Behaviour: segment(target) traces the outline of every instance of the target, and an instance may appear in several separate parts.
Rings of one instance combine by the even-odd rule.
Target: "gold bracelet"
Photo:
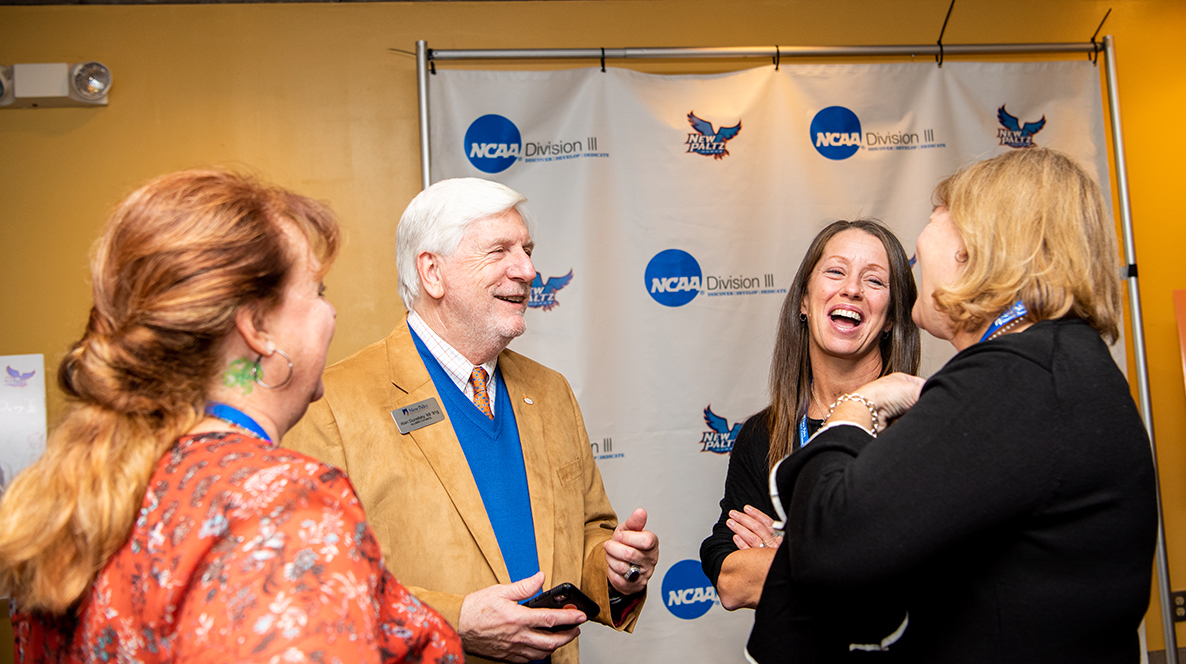
[[[871,435],[876,438],[879,427],[879,419],[876,405],[871,401],[858,393],[842,394],[830,407],[825,420],[831,417],[836,407],[841,403],[845,401],[858,401],[865,405],[869,410],[871,416],[872,426]]]

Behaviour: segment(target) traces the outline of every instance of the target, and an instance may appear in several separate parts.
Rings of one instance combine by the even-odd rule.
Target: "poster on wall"
[[[717,520],[730,450],[742,423],[768,404],[768,373],[780,308],[810,241],[821,228],[837,219],[876,218],[895,231],[909,255],[931,211],[934,186],[967,164],[1012,150],[1048,145],[1072,155],[1109,190],[1099,71],[1090,61],[1029,63],[914,63],[764,67],[720,75],[663,76],[613,68],[554,71],[470,71],[439,69],[429,78],[432,179],[481,176],[502,182],[526,195],[534,221],[535,265],[527,332],[510,347],[565,374],[580,402],[594,453],[619,516],[644,506],[661,541],[661,561],[650,584],[648,604],[632,636],[593,627],[583,630],[580,648],[587,661],[641,662],[740,662],[753,617],[751,610],[725,611],[701,567],[698,548]],[[923,375],[932,374],[954,353],[950,346],[924,335]],[[1123,342],[1116,351],[1123,367]]]
[[[19,472],[39,458],[44,451],[47,431],[46,404],[46,388],[44,374],[44,360],[41,354],[0,356],[0,366],[4,366],[4,373],[0,378],[0,487],[4,486]]]

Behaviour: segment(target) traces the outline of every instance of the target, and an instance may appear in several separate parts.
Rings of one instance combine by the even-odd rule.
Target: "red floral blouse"
[[[436,611],[418,601],[384,567],[380,550],[350,482],[340,471],[290,450],[277,448],[259,439],[235,433],[210,433],[182,438],[158,463],[130,538],[101,571],[77,611],[64,616],[18,613],[13,617],[18,663],[229,662],[317,663],[424,662],[459,664],[465,661],[459,637]]]

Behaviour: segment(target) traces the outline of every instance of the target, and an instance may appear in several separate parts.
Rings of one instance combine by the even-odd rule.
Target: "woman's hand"
[[[742,512],[731,510],[726,524],[734,533],[733,540],[739,549],[760,548],[768,548],[777,549],[783,538],[774,533],[772,518],[756,508],[746,504]]]
[[[921,389],[925,382],[923,378],[903,373],[891,373],[859,388],[855,393],[859,394],[875,404],[883,424],[900,416],[917,402]]]
[[[878,379],[859,388],[838,402],[827,419],[828,423],[841,421],[856,423],[874,435],[916,403],[925,380],[921,378],[902,373],[893,373]],[[871,408],[876,408],[876,426],[871,412]]]

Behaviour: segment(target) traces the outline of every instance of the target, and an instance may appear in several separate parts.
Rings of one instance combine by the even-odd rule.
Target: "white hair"
[[[421,285],[417,267],[417,256],[425,251],[447,257],[456,250],[469,227],[482,220],[498,216],[512,209],[516,210],[530,233],[533,226],[524,206],[527,198],[503,184],[478,178],[454,178],[438,182],[423,190],[411,201],[401,217],[397,230],[396,258],[399,281],[399,294],[407,310],[411,312],[420,295]]]

